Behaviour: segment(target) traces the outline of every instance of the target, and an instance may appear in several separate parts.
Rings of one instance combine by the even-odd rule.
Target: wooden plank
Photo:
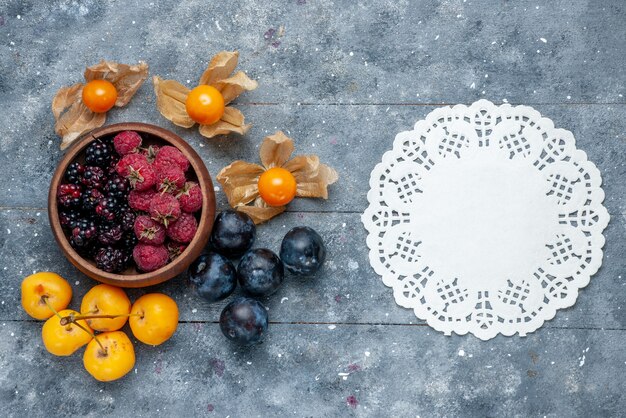
[[[372,326],[338,325],[332,329],[325,325],[271,325],[266,341],[258,347],[240,349],[223,338],[217,325],[204,323],[182,324],[171,340],[154,349],[136,343],[136,370],[112,385],[96,382],[84,371],[80,352],[70,358],[56,358],[47,353],[40,342],[40,322],[0,322],[0,415],[41,417],[51,415],[87,416],[134,416],[210,416],[253,417],[275,416],[322,417],[351,416],[369,417],[392,416],[623,416],[626,411],[623,399],[626,383],[620,376],[626,361],[624,331],[544,329],[528,338],[499,338],[486,342],[464,337],[444,337],[423,326]]]
[[[410,311],[396,305],[390,288],[385,287],[380,278],[370,267],[365,240],[366,232],[356,214],[326,213],[286,213],[271,223],[259,227],[256,245],[278,251],[284,233],[294,226],[309,225],[319,231],[326,241],[328,249],[328,258],[324,267],[312,280],[289,277],[276,294],[261,300],[268,307],[271,321],[291,323],[302,322],[326,323],[399,324],[423,323]],[[16,210],[0,211],[0,232],[10,230],[0,248],[0,281],[4,284],[0,288],[0,320],[27,320],[28,316],[16,307],[21,279],[34,271],[53,270],[64,276],[74,285],[75,297],[72,306],[79,308],[80,298],[96,283],[80,273],[65,259],[53,240],[47,222],[46,213]],[[617,216],[605,232],[607,242],[603,267],[586,288],[581,291],[577,303],[571,308],[559,311],[555,319],[544,326],[563,328],[626,329],[626,293],[624,289],[626,282],[626,261],[623,256],[626,239],[625,219]],[[173,296],[179,305],[182,321],[217,321],[221,311],[229,299],[221,303],[211,304],[198,297],[182,276],[165,284],[141,290],[129,290],[132,299],[146,292],[161,291]]]

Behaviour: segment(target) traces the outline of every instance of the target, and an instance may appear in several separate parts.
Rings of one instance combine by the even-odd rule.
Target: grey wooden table
[[[295,0],[276,2],[235,0],[227,2],[183,1],[70,1],[0,0],[0,410],[0,416],[86,415],[91,416],[373,416],[626,416],[626,200],[626,69],[626,6],[623,1],[401,1]],[[329,259],[315,281],[291,280],[265,303],[269,308],[271,330],[263,345],[248,349],[235,348],[222,337],[216,322],[224,303],[209,305],[195,295],[182,277],[153,288],[129,292],[133,298],[149,290],[171,294],[180,306],[180,323],[176,336],[156,349],[137,345],[137,369],[116,384],[96,383],[83,369],[81,356],[59,359],[47,354],[40,340],[40,323],[31,321],[18,305],[21,279],[34,271],[55,270],[75,284],[74,308],[93,281],[73,269],[52,240],[45,207],[49,182],[60,153],[49,102],[58,88],[79,81],[84,67],[105,58],[124,62],[149,61],[151,73],[193,84],[213,54],[222,49],[239,49],[242,68],[261,83],[259,89],[238,99],[238,105],[255,126],[247,136],[206,141],[194,130],[179,129],[157,114],[151,83],[147,82],[127,108],[110,112],[108,122],[141,121],[162,125],[187,139],[203,158],[212,175],[234,159],[256,160],[260,140],[280,128],[296,139],[298,152],[318,154],[341,174],[327,201],[297,200],[284,215],[259,228],[258,245],[276,249],[285,230],[301,223],[318,229],[328,243]],[[481,99],[533,106],[561,127],[571,130],[602,174],[611,224],[607,227],[604,265],[575,303],[529,337],[497,338],[484,343],[471,336],[443,336],[395,304],[391,293],[369,266],[360,214],[366,207],[369,173],[400,130],[406,130],[436,107]],[[217,192],[219,209],[227,206],[222,192]]]

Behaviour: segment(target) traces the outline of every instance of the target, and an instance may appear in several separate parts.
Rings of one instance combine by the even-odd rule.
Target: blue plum
[[[262,340],[268,328],[268,316],[266,308],[258,301],[250,298],[240,297],[228,304],[223,310],[220,316],[220,327],[224,335],[230,340],[242,345],[250,345],[258,343]]]
[[[302,226],[291,229],[284,237],[281,246],[280,253],[280,257],[288,271],[296,275],[311,275],[317,272],[324,262],[326,257],[326,249],[322,237],[312,228]]]
[[[280,286],[284,279],[284,267],[282,262],[277,255],[268,249],[261,248],[248,251],[241,259],[237,269],[237,274],[239,283],[243,290],[247,293],[254,296],[266,296],[275,292]]]
[[[230,261],[220,254],[213,252],[200,255],[191,265],[188,270],[188,278],[190,282],[196,289],[199,295],[211,302],[222,300],[229,296],[234,290],[236,286],[236,269]]]
[[[232,258],[239,257],[251,248],[254,243],[256,236],[256,227],[253,221],[247,214],[233,210],[227,210],[220,213],[215,220],[210,238],[210,243],[215,251],[227,257]]]

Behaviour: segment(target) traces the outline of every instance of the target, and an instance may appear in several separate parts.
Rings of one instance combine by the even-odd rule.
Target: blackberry
[[[84,171],[85,167],[81,164],[77,162],[72,162],[68,167],[64,175],[66,182],[73,184],[80,184],[81,182],[82,175]]]
[[[126,232],[118,242],[118,247],[129,252],[132,256],[132,251],[137,244],[138,240],[135,233],[131,230]]]
[[[88,189],[83,193],[82,198],[81,207],[83,211],[91,213],[94,212],[97,205],[99,201],[104,195],[97,189],[91,188],[93,189]]]
[[[83,185],[90,188],[94,188],[102,190],[106,182],[106,177],[103,169],[99,167],[95,166],[87,166],[84,170],[81,181]]]
[[[81,204],[82,195],[83,191],[81,186],[76,184],[63,184],[58,187],[57,196],[58,203],[63,207],[68,208],[79,208]]]
[[[123,235],[123,231],[121,226],[117,224],[103,223],[98,226],[98,241],[103,244],[111,245],[117,242],[121,239]]]
[[[128,208],[122,208],[118,214],[118,222],[121,226],[124,231],[132,230],[135,222],[136,215],[132,209]]]
[[[130,191],[130,187],[129,183],[127,179],[116,174],[109,178],[105,186],[105,190],[108,194],[110,196],[120,199],[125,198]]]
[[[64,229],[71,230],[73,229],[75,225],[77,220],[81,219],[82,214],[78,210],[74,209],[70,209],[68,210],[64,210],[59,212],[59,221],[61,225]]]
[[[91,220],[82,218],[84,219],[79,219],[75,222],[71,232],[70,243],[72,247],[78,250],[88,248],[97,234],[97,230],[95,222]]]
[[[111,145],[110,141],[105,141],[98,139],[89,144],[85,151],[85,160],[88,165],[102,167],[100,168],[105,168],[109,166],[111,159],[113,155],[113,149]]]
[[[119,211],[119,205],[118,200],[111,196],[107,196],[101,198],[95,208],[96,214],[102,219],[109,222],[115,220],[116,216]]]
[[[99,249],[96,253],[94,259],[98,268],[107,272],[114,273],[118,273],[124,270],[128,262],[128,258],[124,251],[120,249],[108,246]]]
[[[110,177],[117,174],[116,167],[120,159],[120,157],[116,155],[113,155],[111,159],[109,164],[105,169],[105,174]]]

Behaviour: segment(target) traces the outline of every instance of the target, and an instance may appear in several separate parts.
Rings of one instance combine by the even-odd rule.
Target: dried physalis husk
[[[297,185],[296,196],[328,199],[328,186],[338,181],[338,174],[334,169],[320,162],[319,157],[315,155],[299,155],[289,160],[294,150],[294,141],[280,131],[265,138],[259,152],[262,165],[250,163],[238,160],[221,170],[217,177],[231,206],[250,215],[254,222],[258,224],[266,221],[283,212],[287,206],[272,207],[266,204],[259,195],[258,182],[260,175],[266,170],[273,167],[281,167],[289,171],[294,175]]]
[[[85,133],[103,125],[106,120],[106,113],[97,113],[90,110],[82,101],[82,90],[85,83],[77,83],[68,87],[62,87],[53,98],[52,109],[55,120],[55,132],[62,137],[61,149],[65,149],[77,138]],[[115,106],[121,107],[126,105],[146,79],[148,74],[148,65],[144,62],[134,65],[128,65],[104,60],[99,63],[86,69],[84,75],[86,82],[98,79],[103,79],[109,81],[115,86],[118,95]]]
[[[257,81],[252,80],[244,73],[240,71],[231,76],[238,63],[238,52],[222,51],[213,57],[208,66],[200,78],[199,84],[213,85],[223,95],[226,107],[223,115],[219,121],[209,125],[200,124],[199,129],[200,134],[208,138],[233,133],[243,135],[250,129],[251,125],[245,123],[244,115],[237,109],[228,105],[243,92],[256,89],[258,85]],[[195,125],[195,121],[187,114],[186,107],[187,96],[191,90],[175,80],[164,80],[155,75],[153,81],[157,102],[157,107],[160,113],[167,119],[179,126],[189,128]]]

